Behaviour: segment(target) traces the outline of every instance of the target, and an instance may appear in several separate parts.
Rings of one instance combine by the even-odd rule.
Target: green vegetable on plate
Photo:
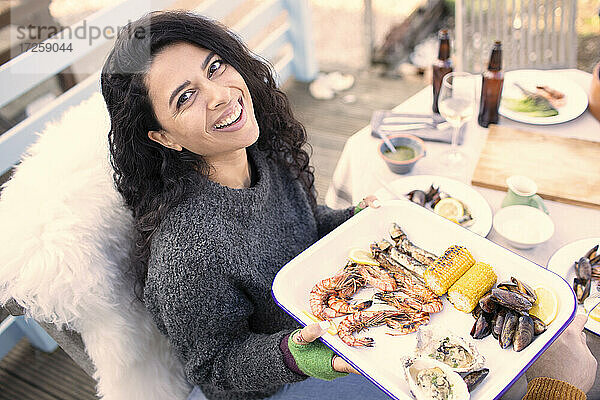
[[[560,114],[550,103],[547,99],[542,96],[524,89],[523,87],[516,83],[514,84],[524,93],[525,97],[519,99],[507,98],[502,99],[503,105],[507,108],[513,111],[523,113],[533,117],[550,117]]]

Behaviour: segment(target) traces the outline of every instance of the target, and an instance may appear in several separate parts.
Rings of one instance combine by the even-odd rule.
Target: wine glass
[[[441,161],[444,165],[452,167],[461,167],[466,165],[467,156],[458,149],[458,137],[461,126],[473,117],[476,100],[476,83],[475,76],[471,74],[463,72],[453,72],[445,75],[443,79],[438,100],[438,107],[440,113],[453,127],[451,146],[450,150],[442,154]]]

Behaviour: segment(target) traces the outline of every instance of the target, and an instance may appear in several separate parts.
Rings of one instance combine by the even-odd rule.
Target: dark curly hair
[[[109,136],[110,153],[116,187],[133,213],[136,232],[132,269],[136,281],[135,294],[141,301],[147,274],[151,240],[164,217],[184,196],[186,187],[191,183],[193,173],[207,175],[210,167],[201,156],[185,149],[178,151],[167,148],[149,139],[148,131],[161,129],[151,104],[144,79],[154,58],[161,50],[176,43],[186,42],[214,52],[240,73],[249,88],[260,133],[256,146],[271,158],[288,168],[305,189],[312,207],[316,205],[313,170],[309,163],[309,154],[302,148],[307,145],[305,128],[293,116],[287,97],[277,87],[270,64],[254,55],[237,36],[219,23],[196,14],[184,11],[160,11],[149,13],[125,26],[120,32],[102,70],[101,87],[111,120]]]

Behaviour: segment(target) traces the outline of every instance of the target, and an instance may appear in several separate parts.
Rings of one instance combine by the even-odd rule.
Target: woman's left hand
[[[300,345],[313,342],[323,335],[327,331],[321,325],[320,323],[315,323],[306,326],[291,337],[293,342]],[[335,372],[352,373],[360,375],[361,374],[342,358],[333,353],[331,360],[331,366]]]

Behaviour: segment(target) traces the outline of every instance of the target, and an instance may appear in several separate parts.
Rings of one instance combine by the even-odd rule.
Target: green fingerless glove
[[[333,351],[318,340],[307,344],[298,344],[293,341],[292,337],[298,330],[289,335],[288,343],[288,347],[299,369],[304,373],[309,376],[328,381],[348,375],[348,373],[335,371],[332,366]]]

